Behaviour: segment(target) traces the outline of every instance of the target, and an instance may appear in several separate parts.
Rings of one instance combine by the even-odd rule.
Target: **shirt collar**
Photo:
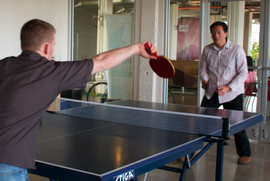
[[[230,46],[232,42],[228,39],[227,40],[227,41],[225,45],[220,49],[215,46],[213,42],[213,47],[212,48],[218,51],[219,51],[225,48],[228,49],[230,49],[232,47]]]
[[[225,45],[223,46],[226,48],[230,49],[231,47],[231,43],[232,43],[228,38],[227,41]]]
[[[32,51],[28,50],[24,50],[21,54],[20,57],[27,57],[33,60],[43,58],[45,57],[42,57],[39,53]]]

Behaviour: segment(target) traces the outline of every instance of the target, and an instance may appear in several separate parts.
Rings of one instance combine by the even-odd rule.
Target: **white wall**
[[[55,54],[58,61],[60,56],[62,60],[67,60],[69,50],[68,49],[68,31],[69,1],[67,0],[4,0],[0,0],[0,41],[1,39],[0,48],[0,59],[9,56],[16,56],[21,53],[20,44],[20,30],[23,24],[28,21],[32,19],[40,19],[48,22],[53,25],[56,29],[56,37]]]

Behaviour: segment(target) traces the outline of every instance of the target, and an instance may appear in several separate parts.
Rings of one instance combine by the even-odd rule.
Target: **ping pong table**
[[[108,104],[100,104],[91,102],[79,101],[64,99],[56,99],[54,103],[59,107],[57,111],[48,111],[44,116],[39,126],[37,135],[36,148],[36,154],[35,158],[37,169],[28,172],[49,178],[52,180],[80,180],[113,181],[136,180],[138,176],[157,168],[168,170],[166,164],[184,156],[186,157],[185,161],[182,168],[179,180],[184,180],[187,170],[215,143],[217,143],[216,170],[216,176],[215,180],[222,180],[223,164],[224,145],[230,136],[262,121],[264,116],[259,113],[253,113],[238,111],[207,108],[167,104],[136,101],[124,100],[126,101],[118,101]],[[189,154],[199,150],[199,151],[193,159],[189,159]]]

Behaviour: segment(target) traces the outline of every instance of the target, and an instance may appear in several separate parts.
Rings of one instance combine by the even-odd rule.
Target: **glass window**
[[[132,44],[133,32],[133,22],[134,0],[74,0],[74,7],[73,50],[73,60],[76,61],[93,57],[98,54],[107,51]],[[122,99],[132,99],[133,62],[131,57],[121,64],[105,72],[100,72],[90,77],[86,87],[82,92],[82,99],[85,100],[99,102],[103,102]]]

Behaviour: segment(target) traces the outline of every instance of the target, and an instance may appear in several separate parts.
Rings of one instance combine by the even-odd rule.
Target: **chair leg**
[[[251,98],[252,97],[248,96],[247,105],[247,112],[249,109],[249,105]]]
[[[253,112],[253,107],[255,100],[256,97],[254,95],[252,104],[252,108],[251,112]]]
[[[247,96],[244,96],[243,109],[245,112],[246,110],[246,106]]]
[[[181,90],[181,95],[182,97],[185,93],[185,88],[183,87],[181,87],[182,92]]]
[[[196,94],[191,92],[186,92],[185,89],[185,87],[181,87],[181,96],[183,96],[185,94]]]
[[[244,109],[244,111],[248,111],[250,98],[249,96],[245,96]]]

